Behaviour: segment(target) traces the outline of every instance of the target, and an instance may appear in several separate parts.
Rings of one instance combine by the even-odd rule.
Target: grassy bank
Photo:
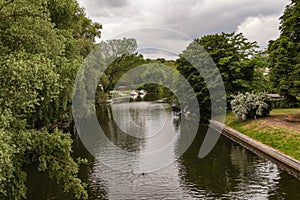
[[[271,116],[266,118],[262,118],[257,120],[249,120],[242,122],[237,122],[233,113],[227,113],[225,124],[230,127],[254,139],[259,141],[280,151],[300,161],[300,129],[297,128],[300,127],[300,122],[287,122],[283,120],[286,116],[291,115],[296,116],[300,116],[300,109],[291,108],[293,109],[275,109],[271,112]]]

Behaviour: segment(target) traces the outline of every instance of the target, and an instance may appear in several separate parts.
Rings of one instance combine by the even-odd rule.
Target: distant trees
[[[274,41],[270,41],[268,48],[269,58],[269,67],[271,70],[269,75],[272,86],[276,92],[284,96],[285,100],[285,105],[288,107],[296,105],[297,99],[296,97],[299,95],[300,91],[300,19],[300,2],[296,0],[292,0],[290,4],[286,6],[284,13],[281,17],[280,28],[281,33],[279,38]]]
[[[132,68],[138,65],[145,63],[143,56],[136,52],[137,48],[137,41],[133,38],[124,38],[122,39],[117,39],[106,41],[99,43],[96,48],[99,48],[99,50],[104,59],[103,61],[107,66],[103,75],[100,82],[102,85],[105,93],[109,93],[113,88],[122,75]]]
[[[95,54],[98,60],[105,69],[104,73],[99,81],[99,85],[102,85],[98,89],[96,93],[96,98],[101,100],[105,100],[110,91],[113,90],[118,82],[118,86],[122,85],[126,85],[128,88],[132,87],[139,88],[141,87],[145,89],[155,91],[161,87],[157,84],[143,85],[143,80],[147,80],[155,75],[159,75],[163,78],[168,76],[161,68],[162,65],[168,66],[174,68],[174,61],[167,61],[161,58],[154,60],[148,59],[144,59],[143,55],[137,53],[137,41],[133,38],[124,38],[122,39],[115,39],[101,42],[95,46]],[[142,68],[136,69],[135,73],[127,74],[130,70],[139,66],[143,66]],[[128,80],[120,80],[125,73]],[[94,64],[95,72],[100,64]],[[93,68],[91,64],[89,68]]]
[[[267,72],[268,60],[268,54],[265,52],[267,51],[261,51],[251,57],[251,61],[254,65],[254,70],[253,79],[248,91],[259,92],[270,92],[272,91],[270,82],[269,77]]]

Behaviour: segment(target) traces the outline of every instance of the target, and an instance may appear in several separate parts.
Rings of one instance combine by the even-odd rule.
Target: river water
[[[181,132],[188,133],[189,128],[193,127],[193,122],[183,121],[169,110],[167,104],[150,101],[135,101],[128,103],[123,103],[98,107],[98,119],[107,137],[117,146],[127,151],[135,153],[134,161],[126,166],[119,166],[118,170],[112,168],[120,157],[115,150],[108,146],[104,148],[99,146],[99,152],[94,158],[86,149],[79,137],[74,139],[74,156],[88,157],[89,163],[80,169],[80,177],[88,183],[89,199],[198,199],[300,199],[300,181],[283,170],[277,165],[254,154],[250,151],[225,137],[221,136],[212,151],[206,157],[199,159],[198,154],[206,133],[206,127],[200,127],[191,145],[184,154],[180,155],[176,149],[182,139]],[[153,139],[158,132],[173,135],[178,142],[173,146],[173,150],[168,157],[172,162],[160,169],[145,173],[136,171],[135,164],[139,162],[138,166],[146,166],[145,161],[142,155],[150,149],[160,148],[160,144],[163,144],[163,138]],[[69,195],[64,194],[60,185],[56,185],[55,181],[49,180],[46,175],[29,169],[28,178],[28,199],[74,199]],[[129,121],[133,121],[141,127],[136,132],[134,136],[124,134],[124,128],[131,126]],[[160,129],[162,122],[164,127]],[[132,171],[128,170],[132,165]],[[105,158],[105,164],[102,163]],[[153,163],[158,165],[161,163]]]

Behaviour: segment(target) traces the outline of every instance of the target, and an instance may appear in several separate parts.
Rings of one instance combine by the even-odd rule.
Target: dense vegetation
[[[176,67],[185,77],[189,81],[196,93],[200,105],[201,117],[205,120],[209,119],[211,110],[211,101],[208,89],[209,87],[216,91],[221,87],[220,82],[221,82],[215,74],[210,65],[216,65],[216,68],[219,70],[225,86],[227,97],[228,99],[231,95],[250,90],[253,81],[255,64],[250,57],[254,55],[256,44],[255,42],[250,42],[241,34],[229,33],[222,33],[220,34],[209,35],[194,40],[183,52],[180,57],[176,62]],[[194,68],[201,69],[201,74]],[[197,60],[196,62],[192,63],[188,60]],[[205,49],[203,50],[198,47],[199,45]],[[211,57],[207,59],[207,55]],[[218,97],[222,99],[226,97]],[[204,74],[207,77],[203,77]]]
[[[230,102],[235,94],[248,92],[255,93],[263,92],[280,94],[285,99],[281,106],[288,107],[299,106],[300,82],[300,28],[299,20],[300,16],[300,5],[299,1],[293,1],[287,6],[283,15],[280,19],[281,23],[280,29],[281,33],[280,37],[275,41],[270,41],[269,46],[267,51],[257,51],[257,46],[256,42],[249,42],[241,33],[237,34],[233,33],[225,33],[209,35],[194,40],[183,52],[180,57],[176,62],[176,67],[187,79],[191,84],[196,92],[202,113],[206,114],[205,118],[209,118],[208,114],[211,110],[210,100],[207,86],[203,77],[199,74],[189,59],[199,59],[199,55],[204,52],[196,48],[197,44],[201,45],[213,60],[216,66],[220,72],[225,86],[228,102],[227,106],[230,110]],[[270,70],[270,74],[265,73],[268,66]],[[257,95],[263,97],[260,99],[262,102],[266,99],[261,95]],[[204,65],[199,68],[205,70]],[[207,58],[200,58],[204,60]]]
[[[288,107],[297,106],[297,96],[299,96],[300,90],[300,19],[300,2],[297,0],[292,0],[290,5],[286,6],[284,13],[280,18],[281,22],[280,30],[281,32],[280,37],[274,41],[270,41],[268,49],[269,57],[270,76],[270,80],[275,91],[284,96],[285,100],[285,106]]]
[[[93,23],[85,16],[83,9],[73,0],[56,1],[52,0],[7,0],[0,3],[0,61],[1,65],[0,72],[0,136],[0,199],[20,199],[25,197],[26,193],[25,183],[26,179],[26,174],[23,169],[25,165],[31,164],[37,167],[39,171],[47,171],[50,177],[62,183],[66,192],[74,193],[79,200],[87,198],[85,186],[77,176],[79,162],[75,162],[71,156],[72,141],[69,134],[61,134],[56,128],[50,135],[46,129],[68,126],[72,118],[70,111],[73,84],[78,69],[83,59],[92,48],[95,38],[100,36],[101,24]]]

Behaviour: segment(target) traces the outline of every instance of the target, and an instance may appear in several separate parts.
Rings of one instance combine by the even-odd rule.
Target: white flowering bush
[[[269,98],[266,94],[261,92],[256,94],[248,92],[244,94],[240,93],[237,95],[232,97],[234,98],[231,102],[231,104],[232,110],[235,115],[237,120],[242,121],[247,119],[251,119],[255,118],[269,115],[269,114],[271,110],[271,106]]]

